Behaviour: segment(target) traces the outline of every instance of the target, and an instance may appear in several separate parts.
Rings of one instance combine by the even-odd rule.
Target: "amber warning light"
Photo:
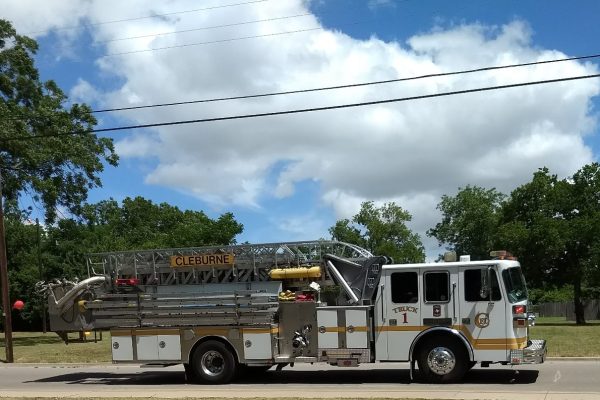
[[[234,264],[234,253],[221,253],[219,254],[209,254],[187,255],[170,256],[170,266],[175,268],[182,267],[191,267],[214,266],[224,265],[231,266]]]

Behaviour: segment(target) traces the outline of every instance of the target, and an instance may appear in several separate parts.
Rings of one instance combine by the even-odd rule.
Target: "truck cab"
[[[528,329],[533,320],[527,312],[527,291],[520,265],[517,260],[501,259],[485,261],[470,261],[464,256],[462,261],[456,262],[389,265],[383,266],[375,304],[375,347],[376,361],[411,361],[411,368],[417,363],[420,371],[428,380],[441,382],[458,380],[476,363],[486,366],[493,363],[512,364],[540,363],[544,361],[546,350],[545,340],[530,340]]]

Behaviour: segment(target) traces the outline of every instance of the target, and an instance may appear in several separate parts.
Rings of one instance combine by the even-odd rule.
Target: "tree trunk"
[[[585,319],[584,310],[584,306],[582,300],[582,293],[581,286],[582,282],[581,275],[581,271],[578,269],[576,269],[574,280],[574,305],[576,324],[579,325],[583,325],[586,323]]]

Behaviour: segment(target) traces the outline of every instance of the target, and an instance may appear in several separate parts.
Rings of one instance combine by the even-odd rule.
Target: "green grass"
[[[73,342],[66,345],[55,333],[49,332],[45,334],[37,332],[15,332],[13,335],[13,353],[15,362],[20,363],[86,363],[111,362],[110,341],[110,335],[105,332],[102,340],[95,343],[93,341],[93,334],[91,337],[92,341],[86,342]],[[5,361],[5,354],[3,347],[0,351],[0,360]],[[0,334],[0,348],[4,346],[4,334]],[[73,335],[69,338],[76,339],[78,335]]]
[[[600,321],[588,321],[587,325],[578,326],[572,321],[567,321],[561,317],[545,317],[537,319],[536,326],[532,327],[530,333],[531,337],[537,339],[546,339],[548,347],[548,355],[551,357],[600,357]]]
[[[101,341],[97,342],[71,343],[67,345],[54,333],[43,334],[36,332],[18,332],[14,335],[14,357],[16,363],[86,363],[111,362],[110,334],[105,332]],[[546,339],[548,344],[549,356],[554,357],[600,357],[600,321],[592,321],[584,326],[577,326],[572,322],[566,321],[562,318],[538,318],[536,326],[531,328],[531,337],[537,339]],[[0,333],[0,347],[4,347],[4,336]],[[4,350],[0,349],[0,360],[4,360]],[[72,338],[76,338],[75,334]]]

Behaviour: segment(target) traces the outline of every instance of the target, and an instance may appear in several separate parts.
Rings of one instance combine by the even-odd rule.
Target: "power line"
[[[283,95],[305,93],[367,86],[400,82],[423,79],[427,78],[440,77],[481,72],[520,67],[562,62],[588,59],[599,58],[600,54],[581,56],[559,59],[540,61],[499,66],[483,67],[474,69],[431,74],[409,77],[359,83],[295,90],[236,96],[186,101],[145,105],[93,110],[92,113],[101,113],[121,111],[151,108],[193,104],[245,99],[266,97]]]
[[[232,38],[210,41],[178,45],[168,46],[163,47],[131,51],[115,53],[111,53],[101,56],[100,58],[134,54],[141,53],[164,50],[170,49],[196,46],[229,42],[251,39],[284,35],[305,32],[320,30],[324,30],[324,27],[318,27],[316,28],[311,28],[298,30],[288,31],[266,34],[248,36],[242,37]]]
[[[245,25],[282,20],[303,17],[312,15],[314,14],[308,13],[307,13],[278,17],[249,21],[204,27],[168,32],[158,33],[136,36],[127,37],[95,42],[99,44],[120,41],[144,38],[158,36],[163,36],[180,33],[184,33],[205,30]]]
[[[373,101],[330,106],[318,107],[262,113],[249,114],[190,120],[185,120],[157,123],[96,129],[83,132],[77,132],[59,133],[51,135],[43,135],[24,137],[11,137],[0,139],[5,141],[26,140],[77,135],[83,134],[109,132],[154,127],[170,126],[191,124],[262,117],[284,115],[349,108],[392,103],[423,99],[457,95],[527,86],[587,79],[600,77],[600,74],[593,74],[570,77],[503,85],[478,88],[424,95],[406,97]]]
[[[285,95],[315,92],[376,85],[432,78],[474,73],[513,68],[571,61],[600,58],[600,54],[594,54],[592,55],[578,56],[560,59],[547,60],[498,66],[482,67],[473,69],[421,75],[417,76],[384,80],[333,86],[274,92],[255,94],[224,97],[175,102],[153,104],[92,110],[92,113],[103,113],[163,107],[204,103],[247,99]],[[18,120],[23,119],[26,117],[9,117],[4,120]]]
[[[135,17],[117,20],[113,20],[81,25],[84,27],[90,27],[102,25],[146,19],[188,13],[207,11],[215,9],[239,6],[265,2],[271,0],[252,0],[252,1],[214,6],[196,9],[186,10],[174,12],[137,17]],[[76,29],[80,28],[80,26],[70,26],[72,27],[67,27],[36,31],[28,32],[23,35],[43,33],[48,33],[52,31],[58,31]]]

